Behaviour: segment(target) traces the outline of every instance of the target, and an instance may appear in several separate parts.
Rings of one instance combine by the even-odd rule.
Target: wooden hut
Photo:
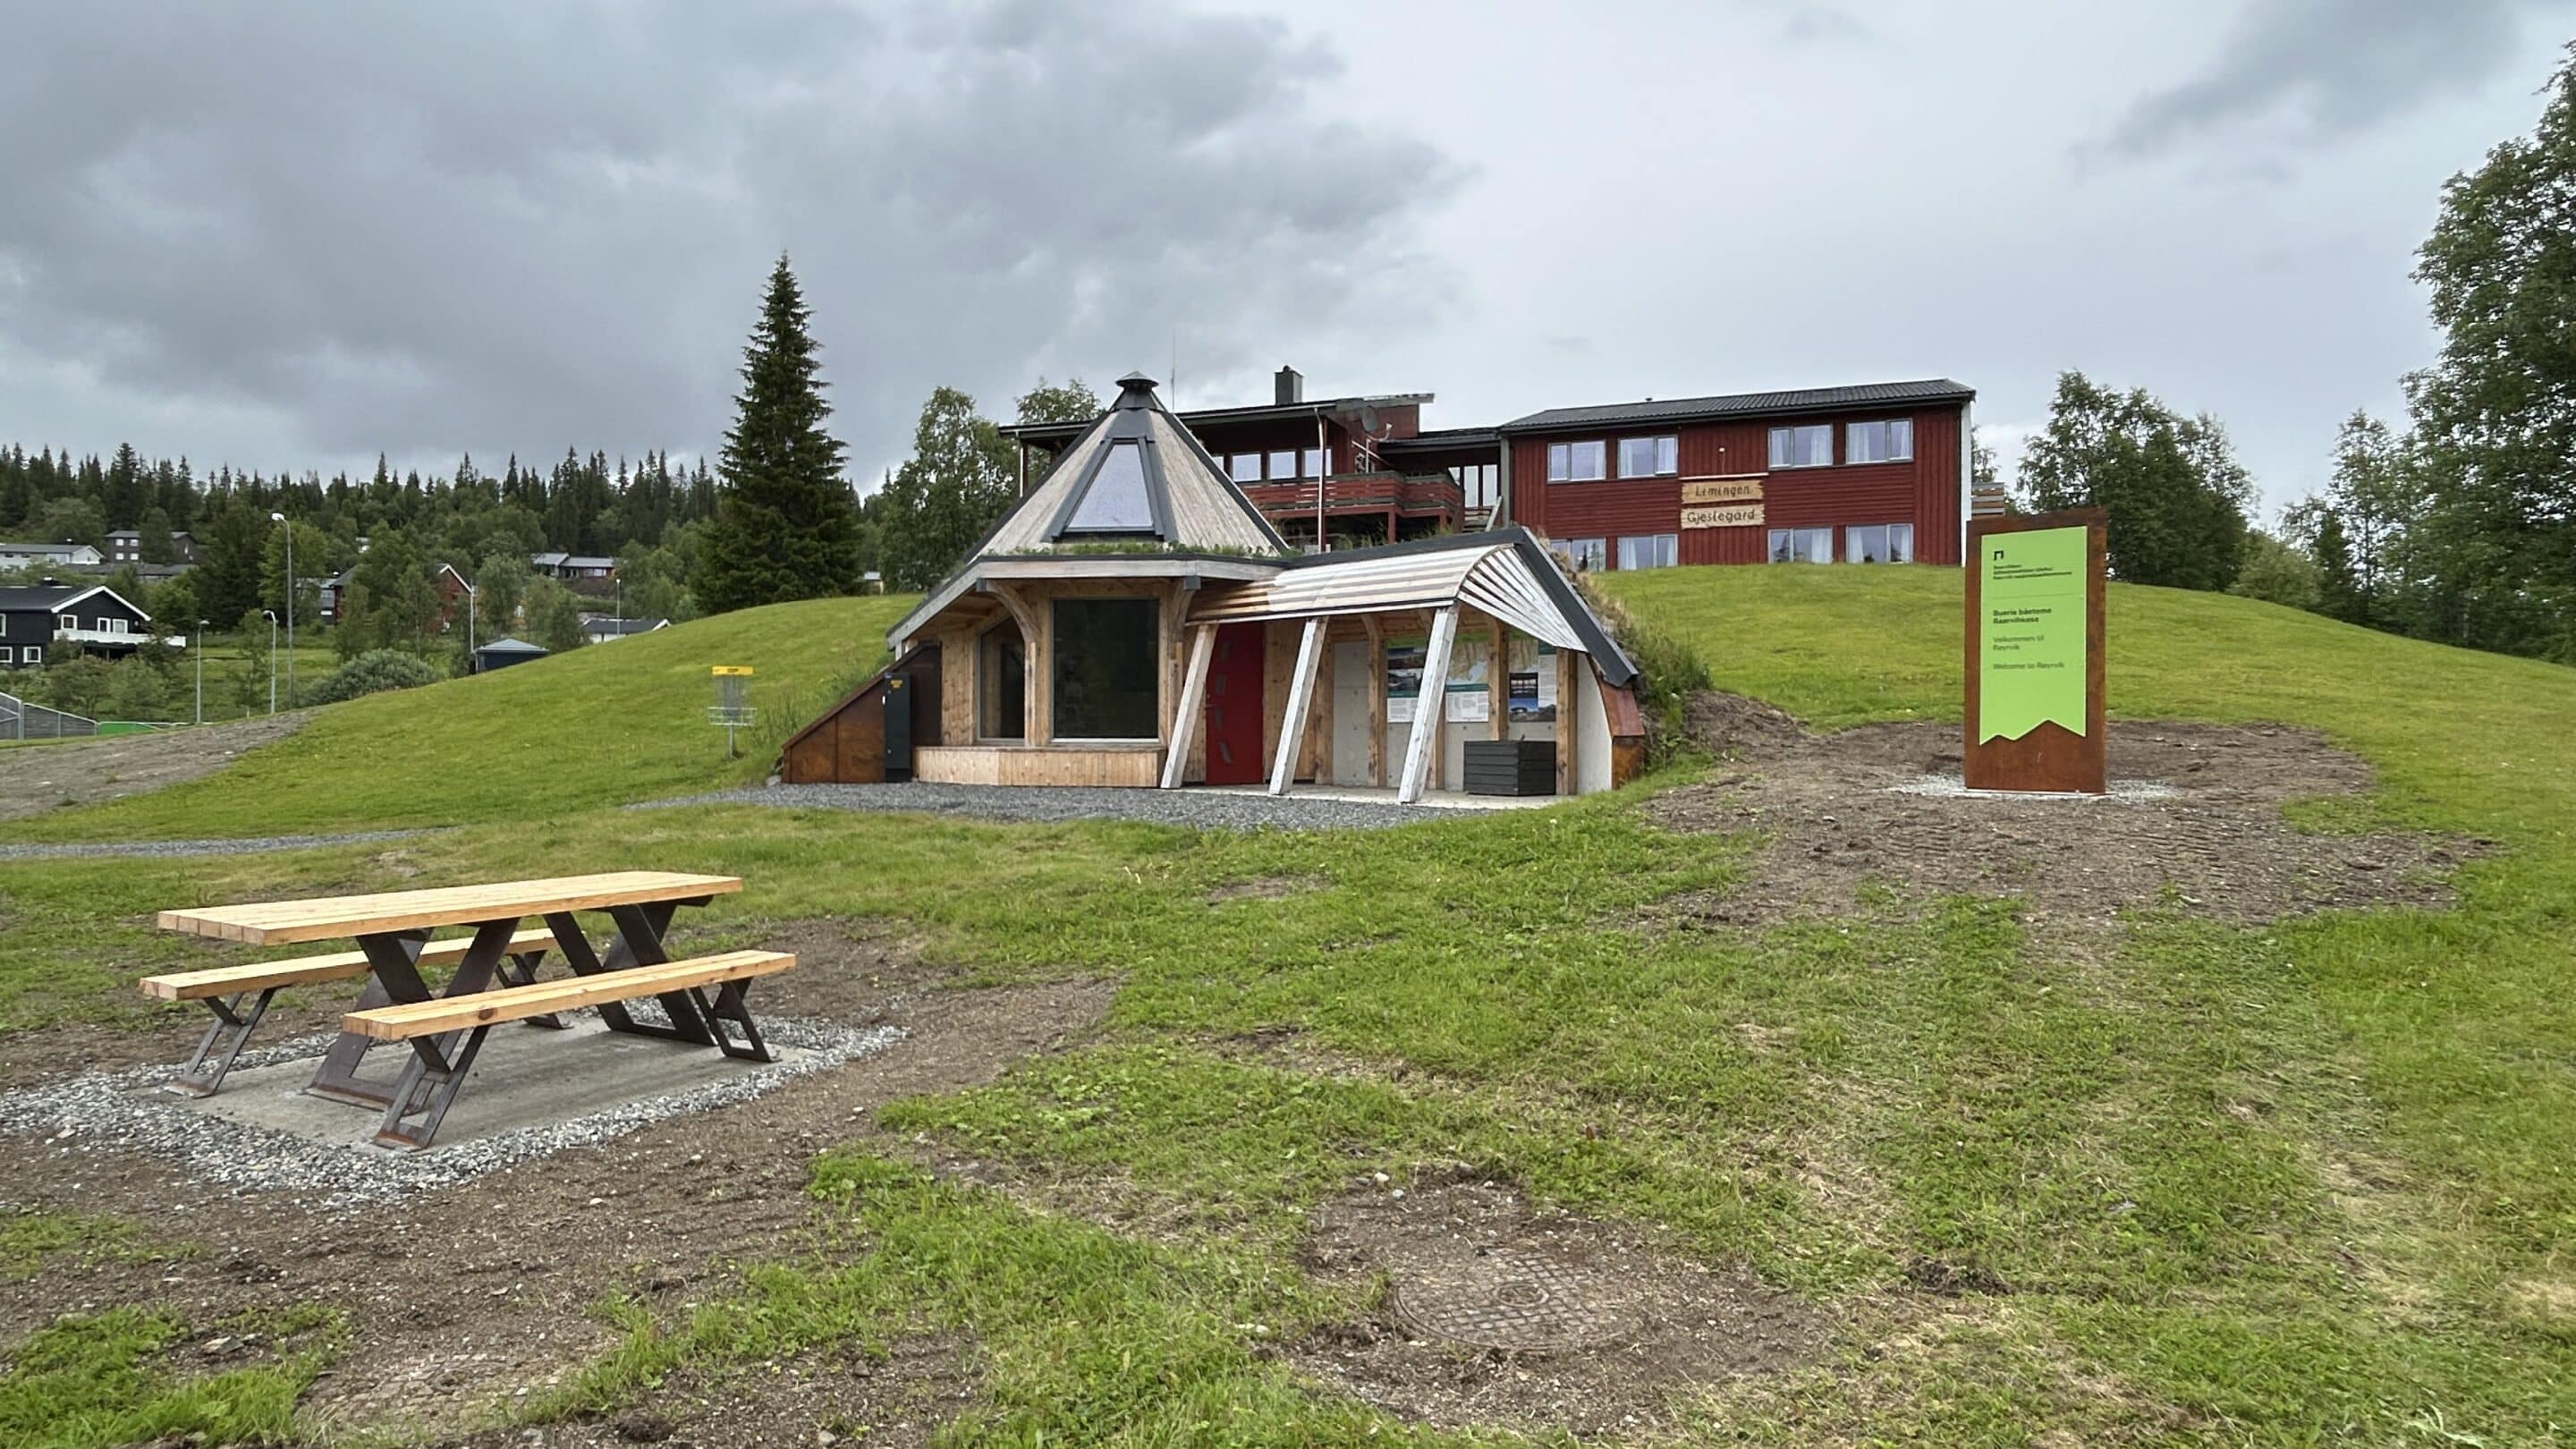
[[[889,779],[981,784],[1130,786],[1263,785],[1282,794],[1299,782],[1394,789],[1405,802],[1479,778],[1539,779],[1563,794],[1610,788],[1633,773],[1642,742],[1633,666],[1539,540],[1519,527],[1328,554],[1295,553],[1158,398],[1151,378],[1128,376],[1114,405],[1063,452],[1054,468],[888,636],[896,664],[787,742],[780,771],[789,782]]]

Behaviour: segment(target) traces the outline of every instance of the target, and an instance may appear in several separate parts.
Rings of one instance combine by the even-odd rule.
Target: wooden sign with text
[[[1764,507],[1759,503],[1683,508],[1680,515],[1680,527],[1687,529],[1750,526],[1761,526],[1764,521]]]
[[[1965,588],[1965,717],[1962,776],[1969,789],[2101,793],[2107,790],[2104,693],[2105,520],[2100,509],[1976,520],[1969,525]]]
[[[1682,482],[1681,501],[1685,506],[1762,501],[1765,478],[1762,474],[1750,476],[1690,479]]]

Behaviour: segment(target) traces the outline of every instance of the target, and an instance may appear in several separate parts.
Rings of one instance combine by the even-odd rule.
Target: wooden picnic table
[[[522,1020],[560,1026],[546,1003],[595,1007],[610,1030],[717,1047],[732,1055],[771,1059],[741,999],[746,977],[792,965],[794,958],[759,952],[673,963],[663,939],[675,911],[743,888],[737,877],[645,871],[165,911],[157,919],[163,929],[254,945],[354,939],[370,982],[305,1090],[315,1095],[384,1110],[379,1142],[425,1147],[494,1020]],[[279,985],[357,973],[357,963],[344,955],[152,978],[143,983],[149,995],[203,1001],[218,1018],[178,1086],[200,1094],[214,1090]],[[408,1040],[413,1058],[391,1084],[362,1079],[357,1072],[370,1047],[380,1040]],[[518,928],[538,917],[579,983],[535,983],[533,963],[545,944]],[[604,949],[595,949],[574,914],[607,912],[616,930]],[[623,1003],[649,993],[660,1001],[668,1024],[636,1022]],[[455,960],[456,969],[443,990],[433,993],[419,972],[424,960]],[[433,929],[470,926],[471,941],[430,943]],[[741,1027],[750,1047],[737,1048],[726,1027]],[[714,1001],[699,996],[701,985],[722,988]],[[631,972],[625,983],[596,979]],[[257,1005],[241,1009],[255,988]],[[461,1000],[481,995],[490,1006]]]

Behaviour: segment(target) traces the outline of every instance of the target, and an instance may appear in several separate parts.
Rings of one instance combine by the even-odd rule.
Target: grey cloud
[[[790,250],[814,306],[843,431],[861,460],[899,452],[920,398],[938,381],[984,389],[989,412],[1037,371],[1120,369],[1164,357],[1173,329],[1220,317],[1233,329],[1192,343],[1203,378],[1326,332],[1407,317],[1443,294],[1447,276],[1414,249],[1413,223],[1461,181],[1461,169],[1422,142],[1341,125],[1308,104],[1337,58],[1265,20],[1183,14],[1149,0],[1098,11],[1020,0],[971,7],[597,2],[573,5],[36,7],[13,22],[13,86],[0,89],[0,195],[49,201],[0,209],[0,333],[22,366],[78,362],[137,415],[211,405],[293,422],[303,453],[439,457],[457,450],[710,446],[722,427],[767,261]],[[0,399],[0,435],[104,447],[113,439],[64,437]]]
[[[2566,10],[2566,0],[2250,0],[2228,30],[2212,63],[2179,85],[2146,94],[2130,105],[2099,144],[2081,149],[2079,155],[2138,160],[2164,154],[2205,133],[2256,120],[2281,117],[2306,139],[2330,139],[2361,131],[2443,95],[2472,89],[2515,59],[2517,37],[2526,16]]]

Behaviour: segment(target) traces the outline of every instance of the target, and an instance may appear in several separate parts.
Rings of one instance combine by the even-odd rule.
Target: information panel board
[[[1965,783],[1973,789],[2102,793],[2106,788],[2103,689],[2104,524],[2099,509],[2065,513],[1979,520],[1970,526],[1965,625],[1966,726],[1962,760]]]

